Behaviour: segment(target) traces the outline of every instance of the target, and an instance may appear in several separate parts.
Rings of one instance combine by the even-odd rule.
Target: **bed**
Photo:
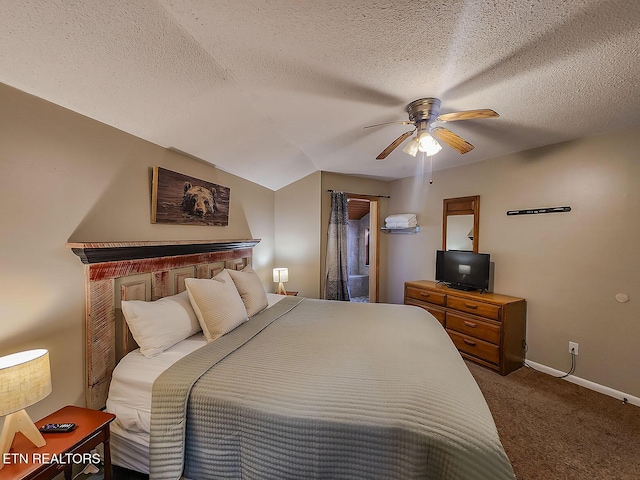
[[[111,454],[113,464],[150,474],[150,479],[211,478],[299,479],[304,478],[386,478],[503,479],[515,478],[483,396],[460,356],[437,320],[420,308],[401,305],[355,304],[269,295],[268,307],[210,343],[202,333],[195,333],[153,357],[145,357],[129,340],[108,374],[108,397],[101,383],[87,399],[105,403],[117,417],[112,426]],[[98,273],[91,274],[91,265],[110,276],[114,323],[119,323],[118,301],[135,296],[131,292],[140,275],[149,275],[151,287],[166,292],[155,299],[179,293],[188,277],[210,278],[225,269],[242,270],[251,265],[251,250],[233,245],[218,261],[219,251],[184,260],[133,259],[133,263],[148,264],[133,268],[129,258],[123,271],[114,266],[124,261],[116,258],[108,269],[103,262],[89,263],[88,302],[96,291],[93,281],[105,281]],[[88,344],[95,343],[101,329],[90,327],[92,307],[88,307]],[[154,300],[154,294],[141,294],[138,287],[138,300]]]

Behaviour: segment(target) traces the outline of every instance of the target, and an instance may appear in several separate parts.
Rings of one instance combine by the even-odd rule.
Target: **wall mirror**
[[[478,252],[479,230],[479,204],[480,196],[472,196],[444,199],[443,204],[443,235],[442,250],[461,250]]]

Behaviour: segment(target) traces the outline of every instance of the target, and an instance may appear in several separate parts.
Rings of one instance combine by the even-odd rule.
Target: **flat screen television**
[[[466,251],[450,250],[446,251],[438,250],[436,253],[436,269],[435,278],[437,282],[441,282],[454,289],[469,291],[478,290],[485,291],[489,289],[490,275],[490,254],[478,253]]]

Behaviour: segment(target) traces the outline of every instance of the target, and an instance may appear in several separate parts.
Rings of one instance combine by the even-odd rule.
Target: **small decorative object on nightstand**
[[[286,295],[287,293],[284,287],[283,283],[288,281],[288,268],[273,268],[273,281],[279,284],[276,294]]]
[[[101,443],[104,445],[104,480],[112,480],[112,471],[110,457],[110,434],[109,425],[115,418],[114,414],[73,406],[67,406],[36,422],[37,429],[49,424],[75,423],[76,427],[72,430],[66,432],[44,433],[46,445],[37,447],[22,436],[17,436],[9,453],[5,455],[5,466],[0,472],[0,480],[18,479],[29,480],[51,480],[63,471],[66,480],[71,480],[73,464],[96,463],[99,459],[98,455],[89,453]]]

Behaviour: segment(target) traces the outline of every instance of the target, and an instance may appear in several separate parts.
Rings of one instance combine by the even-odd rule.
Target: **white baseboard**
[[[626,402],[640,407],[640,397],[633,396],[617,390],[571,375],[564,378],[566,380],[570,382],[584,387],[589,389],[623,401],[626,399]],[[567,373],[526,359],[526,363],[536,370],[546,373],[553,376],[558,377],[565,375]]]

